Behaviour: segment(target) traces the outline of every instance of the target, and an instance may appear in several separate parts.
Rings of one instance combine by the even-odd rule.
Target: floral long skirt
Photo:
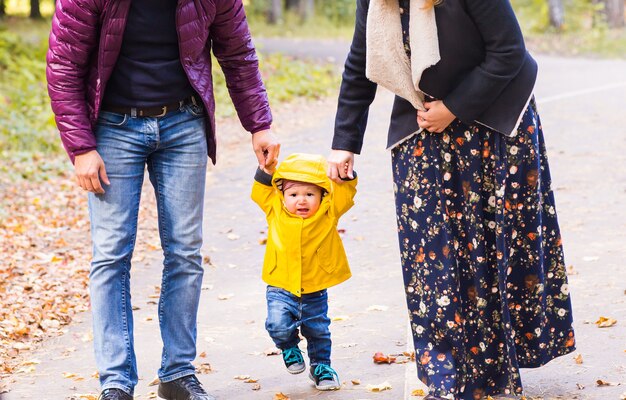
[[[434,395],[452,399],[476,400],[495,394],[523,394],[519,368],[539,367],[556,357],[573,351],[575,343],[572,325],[572,313],[561,241],[540,120],[533,100],[525,113],[515,136],[507,137],[479,125],[469,126],[456,120],[441,135],[422,131],[392,150],[392,159],[400,251],[419,376]]]

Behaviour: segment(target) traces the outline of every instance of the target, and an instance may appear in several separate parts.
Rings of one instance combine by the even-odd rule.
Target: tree
[[[6,15],[5,0],[0,0],[0,17],[2,17]]]
[[[33,19],[38,19],[42,18],[40,11],[40,4],[39,0],[30,0],[30,18]]]
[[[564,9],[562,0],[548,0],[549,14],[550,25],[558,30],[562,29],[564,21]]]
[[[311,19],[313,17],[315,8],[314,0],[300,0],[299,2],[298,11],[300,18],[304,21]]]
[[[604,10],[606,21],[611,28],[619,28],[624,26],[624,0],[604,0]]]
[[[277,24],[282,22],[283,16],[283,11],[282,0],[270,0],[270,7],[267,16],[268,23],[273,24]]]

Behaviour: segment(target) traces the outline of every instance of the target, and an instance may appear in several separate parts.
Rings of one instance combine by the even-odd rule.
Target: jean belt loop
[[[137,108],[132,107],[131,110],[131,114],[130,112],[131,118],[136,118],[137,116]]]

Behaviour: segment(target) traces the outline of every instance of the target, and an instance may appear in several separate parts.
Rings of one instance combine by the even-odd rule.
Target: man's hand
[[[252,134],[252,143],[253,149],[258,161],[259,168],[266,170],[266,171],[275,167],[277,163],[280,150],[280,144],[274,134],[269,130],[260,131]]]
[[[430,102],[424,102],[424,105],[427,111],[422,111],[418,110],[417,115],[417,120],[419,127],[433,133],[440,133],[444,131],[456,117],[445,105],[441,100]]]
[[[332,150],[328,158],[328,170],[327,174],[330,179],[338,183],[342,183],[342,178],[354,179],[353,173],[354,157],[354,153],[344,150]]]
[[[74,164],[77,183],[83,189],[90,192],[101,194],[105,192],[101,184],[100,180],[107,185],[110,185],[106,172],[105,166],[103,161],[99,154],[96,150],[93,150],[76,156]]]

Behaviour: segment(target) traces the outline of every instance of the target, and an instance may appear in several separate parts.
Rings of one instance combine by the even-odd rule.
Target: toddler
[[[326,289],[347,280],[351,275],[345,252],[337,230],[338,220],[353,204],[357,181],[356,177],[339,184],[332,182],[327,176],[327,163],[323,156],[299,153],[290,155],[276,169],[272,166],[257,170],[252,190],[252,199],[259,205],[266,215],[268,226],[268,237],[262,276],[268,285],[266,294],[268,311],[266,329],[277,347],[282,350],[283,359],[289,374],[299,374],[307,368],[298,344],[300,340],[299,331],[307,340],[307,349],[310,363],[309,376],[318,390],[336,390],[340,388],[339,376],[331,366],[331,343]]]

